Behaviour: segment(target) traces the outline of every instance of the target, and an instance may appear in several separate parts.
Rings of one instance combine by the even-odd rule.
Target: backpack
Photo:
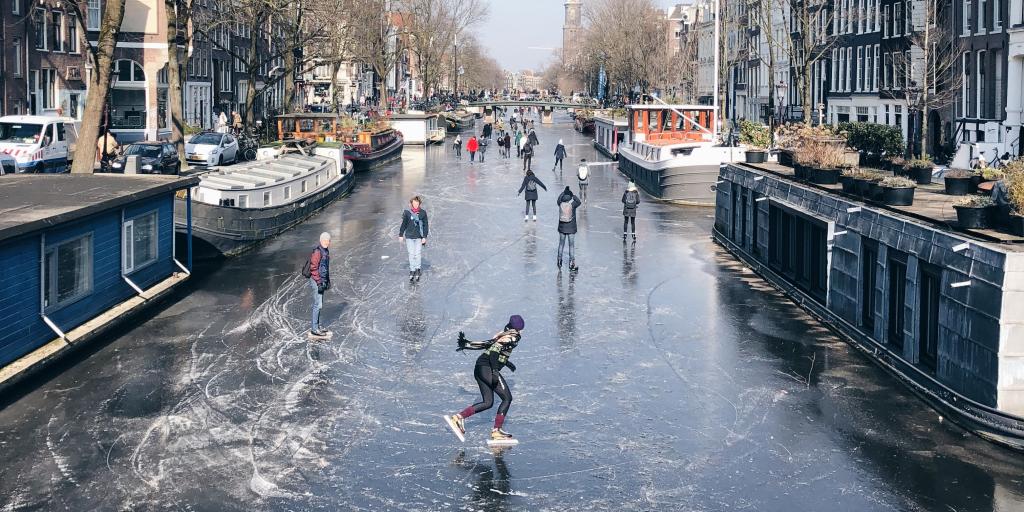
[[[585,181],[588,179],[589,171],[587,166],[583,165],[578,168],[577,176],[579,181]]]
[[[423,236],[422,224],[422,220],[419,215],[414,213],[410,210],[406,210],[410,217],[410,222],[415,229],[417,234],[421,237]],[[411,231],[411,228],[406,232]]]
[[[637,207],[638,201],[638,192],[627,192],[625,198],[624,203],[626,207],[632,209]]]
[[[531,179],[527,182],[526,190],[529,191],[535,191],[537,190],[537,186],[535,181]]]
[[[563,202],[559,204],[560,211],[559,218],[559,222],[571,222],[573,219],[573,208],[571,198],[570,201]]]
[[[305,261],[301,271],[301,276],[308,279],[312,277],[311,258],[312,254],[311,252]],[[316,250],[314,248],[314,253]]]

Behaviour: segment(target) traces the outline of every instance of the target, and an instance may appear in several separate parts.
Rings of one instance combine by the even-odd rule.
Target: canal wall
[[[1017,247],[982,242],[887,210],[874,207],[741,164],[724,166],[717,186],[714,237],[722,245],[934,403],[969,417],[969,423],[997,437],[1024,433],[1024,328],[1024,252]]]

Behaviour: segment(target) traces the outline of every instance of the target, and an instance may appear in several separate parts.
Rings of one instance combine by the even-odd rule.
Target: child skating
[[[512,395],[508,386],[500,372],[505,366],[514,372],[517,368],[509,360],[509,356],[520,340],[525,323],[520,315],[512,315],[505,328],[491,339],[483,341],[469,341],[460,331],[457,351],[468,350],[485,350],[477,359],[474,370],[474,377],[479,386],[482,397],[481,401],[467,407],[460,413],[443,417],[449,427],[461,441],[465,442],[465,432],[464,419],[489,409],[493,406],[495,393],[501,398],[488,443],[492,445],[506,445],[519,443],[512,435],[501,430],[512,400]]]

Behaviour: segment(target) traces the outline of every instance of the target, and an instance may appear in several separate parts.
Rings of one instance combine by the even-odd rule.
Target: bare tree
[[[912,14],[914,30],[907,38],[911,50],[896,55],[893,61],[894,75],[915,83],[905,83],[904,89],[908,110],[915,110],[919,112],[920,129],[917,142],[920,146],[922,158],[928,158],[928,126],[927,119],[930,111],[944,109],[953,103],[962,89],[964,79],[959,69],[961,56],[965,49],[961,39],[953,34],[949,28],[942,25],[946,19],[945,6],[933,0],[912,3],[920,9]],[[905,94],[911,89],[920,93],[916,99],[912,94]]]
[[[805,124],[811,124],[814,107],[811,88],[814,66],[825,57],[830,49],[837,43],[838,39],[830,30],[833,26],[834,12],[829,6],[829,0],[781,0],[787,3],[790,27],[788,31],[784,31],[783,41],[779,41],[787,51],[790,65],[793,70]]]
[[[440,82],[446,67],[446,60],[452,50],[456,36],[464,34],[468,29],[486,19],[488,11],[486,3],[481,0],[401,0],[400,14],[404,31],[407,36],[408,47],[416,57],[416,68],[423,87],[423,95],[428,95]]]
[[[401,20],[401,16],[394,11],[389,0],[350,0],[350,8],[346,13],[349,18],[349,27],[353,40],[351,49],[354,58],[370,65],[379,79],[378,104],[385,105],[387,98],[387,76],[395,67],[402,54],[402,42],[396,22]]]
[[[184,130],[184,112],[182,90],[182,78],[184,74],[181,59],[179,59],[179,48],[188,47],[191,36],[189,28],[191,13],[191,0],[164,0],[167,28],[168,80],[168,97],[171,120],[171,138],[170,142],[174,144],[180,161],[184,162],[185,158],[183,134]]]
[[[106,102],[113,70],[114,54],[125,8],[125,0],[107,0],[104,4],[100,28],[95,46],[89,41],[84,23],[88,18],[84,15],[78,2],[67,2],[67,8],[74,13],[78,28],[80,46],[85,49],[86,62],[92,66],[93,72],[87,75],[89,93],[82,114],[81,130],[79,136],[71,171],[75,173],[93,173],[99,131],[106,108]]]

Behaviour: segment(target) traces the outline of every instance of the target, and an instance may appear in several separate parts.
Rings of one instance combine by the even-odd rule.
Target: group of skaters
[[[460,440],[465,441],[465,419],[491,408],[496,393],[501,400],[490,435],[490,442],[515,444],[513,436],[502,429],[513,397],[500,371],[506,367],[514,372],[516,368],[509,359],[512,351],[520,342],[525,323],[521,316],[513,315],[502,330],[489,339],[482,341],[469,341],[460,331],[456,350],[483,350],[476,361],[473,374],[481,392],[481,400],[458,413],[444,416],[446,423]],[[516,129],[518,124],[529,126],[526,121],[517,119],[514,113],[511,122],[515,138],[499,124],[496,134],[489,123],[479,139],[472,135],[465,145],[473,163],[478,152],[482,163],[491,137],[495,135],[502,158],[510,158],[512,147],[516,148],[517,157],[522,158],[524,174],[517,195],[525,194],[524,221],[538,220],[537,204],[540,190],[548,191],[547,187],[532,169],[533,148],[540,144],[532,126],[527,133]],[[578,231],[577,211],[586,204],[590,173],[586,159],[581,159],[577,168],[578,195],[567,184],[557,197],[559,239],[556,264],[560,272],[566,257],[571,274],[579,271],[575,257],[575,236]],[[429,237],[429,219],[421,197],[413,196],[407,208],[402,211],[398,237],[405,245],[408,257],[410,283],[418,283],[422,275],[422,252]],[[323,304],[323,294],[331,288],[330,273],[330,234],[325,231],[308,259],[302,273],[309,281],[313,294],[313,300],[310,336],[314,338],[328,338],[331,333],[320,325],[320,314]],[[622,196],[623,212],[623,242],[631,232],[635,244],[636,238],[635,217],[641,199],[635,183],[631,180]],[[568,152],[560,139],[554,151],[552,172],[561,177],[563,164]],[[461,159],[462,140],[457,134],[453,142],[454,153]]]

